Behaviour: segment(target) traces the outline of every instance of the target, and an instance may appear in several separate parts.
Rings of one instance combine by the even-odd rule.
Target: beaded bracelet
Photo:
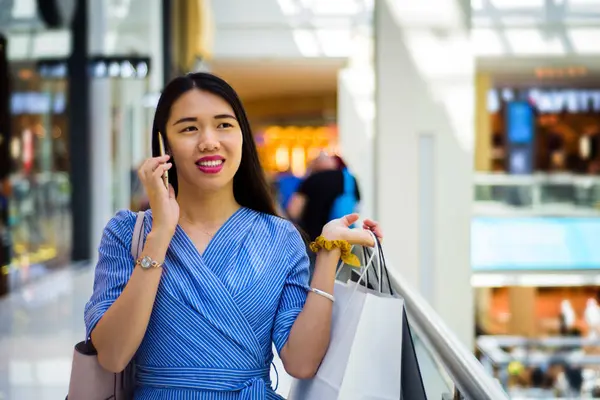
[[[333,241],[325,239],[323,236],[319,236],[310,244],[310,248],[315,254],[322,249],[330,251],[336,248],[341,250],[341,260],[345,263],[351,266],[358,267],[360,266],[360,262],[357,256],[351,252],[352,247],[348,241],[342,240],[333,240]]]

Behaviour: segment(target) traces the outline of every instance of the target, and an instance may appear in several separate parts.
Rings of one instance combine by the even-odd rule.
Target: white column
[[[375,79],[372,61],[372,52],[371,39],[367,36],[356,39],[355,48],[357,52],[350,61],[348,67],[341,70],[338,75],[338,113],[337,117],[340,143],[342,155],[357,179],[361,195],[360,213],[363,218],[374,216],[374,189],[373,146],[374,122],[375,107],[374,102],[374,91]]]
[[[114,213],[112,202],[113,198],[112,149],[111,116],[111,90],[109,78],[93,78],[90,83],[91,149],[91,187],[92,195],[91,220],[92,260],[97,259],[97,250],[104,227]],[[107,1],[88,0],[88,21],[89,31],[88,42],[90,55],[105,55],[105,41],[108,19],[106,5]]]
[[[386,252],[392,265],[423,294],[458,337],[471,348],[473,341],[473,290],[470,283],[470,234],[474,129],[474,62],[469,43],[469,31],[462,13],[466,9],[456,0],[422,0],[415,2],[383,0],[375,2],[376,129],[374,161],[375,171],[375,211],[386,232]]]
[[[149,10],[149,35],[148,39],[150,43],[151,66],[150,83],[150,92],[158,92],[162,91],[163,85],[163,57],[162,34],[163,30],[162,23],[162,6],[161,0],[148,0],[146,4]]]
[[[162,38],[163,29],[162,18],[162,4],[161,0],[149,0],[147,4],[149,8],[149,35],[148,39],[150,43],[151,69],[149,77],[149,82],[145,86],[146,94],[157,94],[162,92],[164,71],[163,65],[164,53]],[[142,119],[138,122],[149,129],[136,129],[133,133],[133,155],[134,165],[139,165],[142,161],[151,156],[151,142],[150,138],[152,122],[154,110],[145,109],[143,105],[140,110]]]

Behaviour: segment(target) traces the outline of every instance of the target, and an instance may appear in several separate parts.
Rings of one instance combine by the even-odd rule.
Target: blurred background
[[[192,71],[208,71],[223,77],[238,91],[249,114],[260,156],[283,215],[293,194],[305,178],[318,171],[313,161],[321,156],[339,156],[358,184],[361,215],[380,219],[386,232],[386,252],[392,265],[423,296],[452,331],[514,398],[600,397],[600,275],[600,0],[59,0],[0,0],[0,399],[60,398],[68,384],[72,345],[83,337],[83,305],[89,296],[96,248],[104,225],[119,208],[142,209],[147,205],[135,171],[150,154],[150,133],[154,109],[163,86],[175,76]]]

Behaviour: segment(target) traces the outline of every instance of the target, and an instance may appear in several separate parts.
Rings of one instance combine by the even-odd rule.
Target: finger
[[[170,183],[169,185],[169,197],[172,198],[176,198],[175,191],[174,192],[174,188]]]
[[[373,227],[379,224],[375,221],[367,218],[363,222],[363,224],[370,227]]]
[[[172,163],[165,163],[157,166],[155,170],[153,171],[152,175],[156,177],[157,176],[161,178],[162,180],[162,177],[165,171],[167,171],[172,167]]]
[[[363,229],[368,230],[374,233],[381,242],[383,239],[383,233],[382,229],[378,226],[375,227],[363,226]]]
[[[380,240],[383,239],[383,232],[379,224],[379,223],[369,219],[366,219],[363,223],[363,229],[367,229],[373,232]]]
[[[143,165],[142,164],[141,170],[145,171],[147,173],[151,173],[155,171],[159,165],[166,163],[169,159],[171,157],[168,155],[163,155],[165,156],[161,156],[147,159]]]
[[[374,247],[375,245],[374,239],[368,230],[356,229],[350,229],[346,235],[346,239],[350,244],[355,245],[371,247]]]
[[[359,214],[355,213],[344,216],[342,219],[346,225],[346,226],[350,226],[356,222],[357,222],[359,218]]]

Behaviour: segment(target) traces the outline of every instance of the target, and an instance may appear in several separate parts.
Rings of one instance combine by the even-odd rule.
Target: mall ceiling
[[[263,97],[280,97],[292,95],[335,93],[337,89],[337,71],[345,65],[345,59],[328,59],[296,59],[290,60],[278,59],[252,60],[244,59],[240,60],[228,59],[214,60],[210,62],[210,70],[228,81],[244,99],[253,99]]]

